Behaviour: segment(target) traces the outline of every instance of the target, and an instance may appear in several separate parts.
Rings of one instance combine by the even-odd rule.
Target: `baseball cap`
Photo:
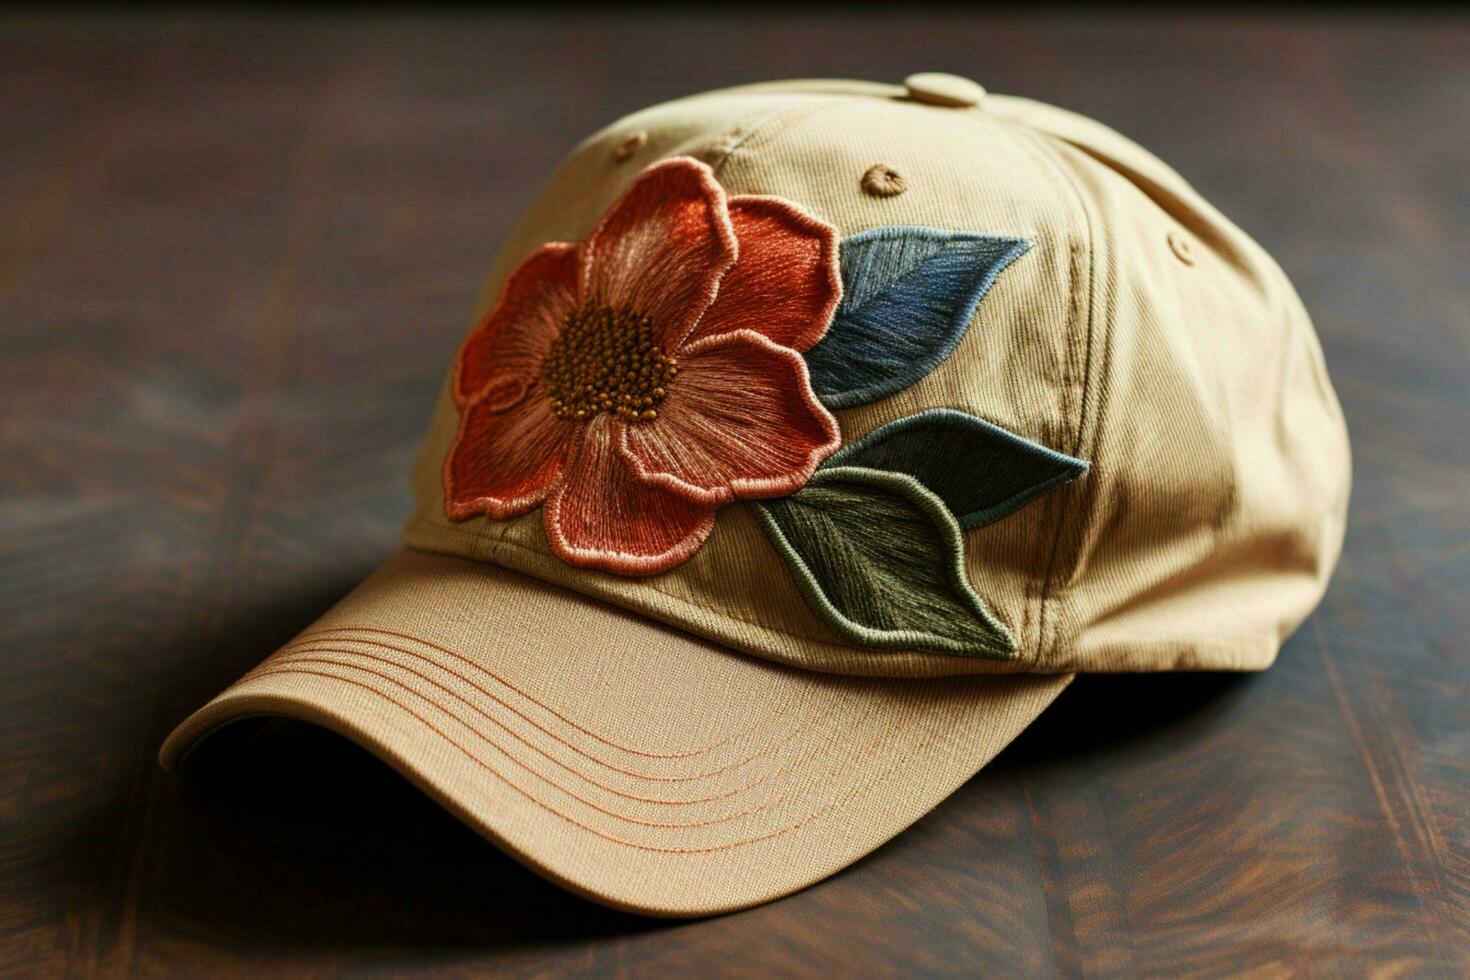
[[[990,94],[966,79],[926,72],[900,86],[837,80],[779,81],[706,93],[637,112],[587,139],[560,166],[501,251],[444,386],[411,479],[416,504],[399,552],[319,620],[178,726],[160,751],[165,768],[180,769],[211,733],[284,717],[321,725],[360,743],[509,854],[558,884],[607,905],[663,917],[719,913],[775,899],[832,875],[901,832],[989,762],[1082,672],[1263,669],[1320,598],[1340,550],[1350,482],[1346,430],[1309,317],[1279,266],[1165,164],[1100,123],[1032,100]]]

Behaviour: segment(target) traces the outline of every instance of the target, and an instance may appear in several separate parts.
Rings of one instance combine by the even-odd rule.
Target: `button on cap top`
[[[984,88],[971,80],[952,74],[936,72],[921,72],[909,76],[903,81],[909,98],[919,102],[932,105],[960,108],[978,106],[985,96]]]

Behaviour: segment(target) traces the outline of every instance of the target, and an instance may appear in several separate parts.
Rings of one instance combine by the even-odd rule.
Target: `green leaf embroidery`
[[[858,466],[911,475],[942,500],[966,530],[995,522],[1052,490],[1081,476],[1089,467],[1085,461],[1061,454],[967,413],[944,408],[929,410],[888,423],[830,457],[825,466]]]
[[[963,565],[964,548],[959,524],[942,502],[911,476],[858,467],[821,469],[805,487],[792,496],[756,502],[754,509],[775,547],[785,560],[810,606],[842,637],[859,645],[1003,659],[1015,657],[1016,644],[1006,627],[996,620],[969,584]]]

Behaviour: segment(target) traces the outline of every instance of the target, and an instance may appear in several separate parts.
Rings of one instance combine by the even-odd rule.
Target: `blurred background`
[[[1470,973],[1470,657],[1470,285],[1470,21],[1455,9],[1148,12],[1100,9],[702,7],[431,10],[113,8],[0,10],[0,830],[0,974],[305,974],[344,969],[546,972],[733,967],[795,973],[862,964],[875,973],[1331,973],[1362,968],[1440,975]],[[710,88],[770,78],[840,76],[894,82],[923,69],[947,71],[1097,117],[1157,153],[1277,257],[1312,311],[1354,440],[1356,483],[1346,555],[1324,605],[1260,677],[1085,678],[978,778],[902,838],[827,884],[745,914],[672,928],[595,908],[523,872],[361,752],[301,731],[221,777],[184,783],[157,770],[155,749],[174,723],[309,622],[392,552],[410,506],[405,473],[497,246],[563,154],[590,132],[636,108]]]

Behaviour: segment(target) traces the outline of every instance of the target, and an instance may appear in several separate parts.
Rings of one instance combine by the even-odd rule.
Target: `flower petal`
[[[492,310],[464,342],[455,363],[453,390],[457,405],[463,407],[477,400],[479,394],[502,383],[507,374],[530,382],[566,317],[576,306],[578,252],[575,244],[549,243],[532,252],[509,276]]]
[[[838,253],[840,236],[835,228],[782,198],[739,195],[729,200],[729,213],[739,245],[738,261],[721,282],[717,298],[685,343],[735,330],[752,329],[781,345],[803,352],[822,338],[841,299],[842,285]]]
[[[679,358],[679,371],[653,421],[626,424],[619,449],[641,481],[716,507],[734,500],[783,496],[803,487],[819,463],[838,448],[840,437],[837,423],[812,393],[802,356],[749,329],[710,337],[684,349]]]
[[[666,352],[678,347],[713,300],[721,278],[735,262],[738,247],[727,211],[724,192],[707,165],[688,157],[675,157],[647,169],[611,208],[582,246],[580,297],[584,303],[632,309],[653,319],[659,340]]]
[[[462,521],[483,513],[498,521],[522,515],[540,504],[561,473],[566,445],[577,427],[556,417],[538,381],[522,392],[520,400],[501,410],[487,399],[464,408],[459,429],[443,468],[445,514],[451,520]]]
[[[566,464],[565,477],[549,496],[543,512],[545,528],[552,552],[568,564],[630,575],[647,575],[667,570],[684,562],[701,546],[713,527],[714,510],[668,490],[639,484],[616,450],[617,430],[627,425],[601,414],[586,425],[582,438],[572,445]]]

